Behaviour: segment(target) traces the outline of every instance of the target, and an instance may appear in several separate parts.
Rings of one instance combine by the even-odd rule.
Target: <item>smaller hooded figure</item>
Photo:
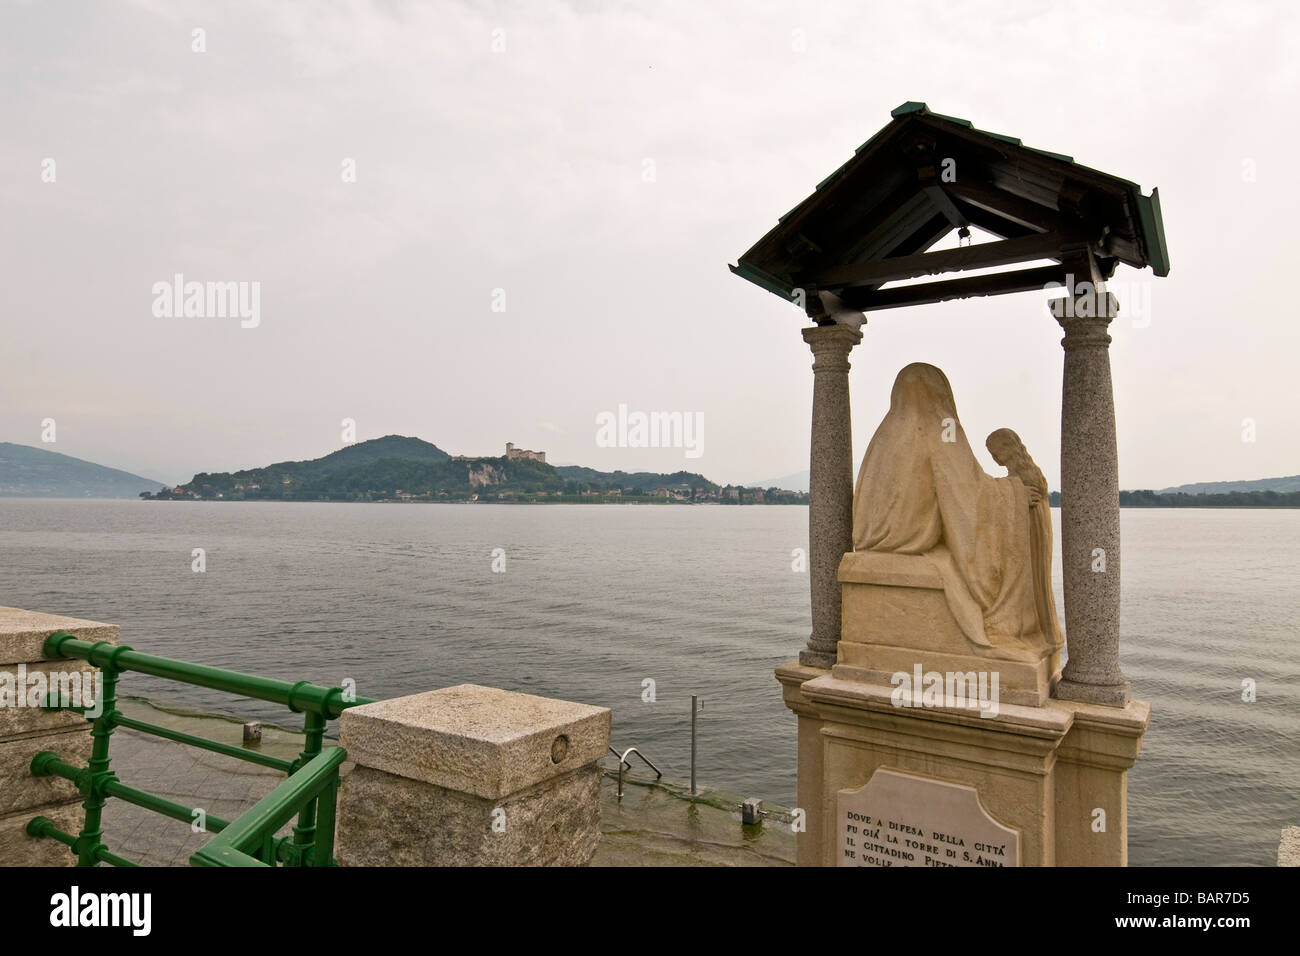
[[[892,388],[890,409],[872,439],[860,468],[854,502],[853,542],[855,550],[926,555],[941,573],[948,607],[967,638],[990,655],[1025,660],[1038,659],[1057,639],[1040,626],[1032,551],[1030,490],[1018,476],[991,477],[978,463],[958,419],[951,386],[940,368],[915,362],[900,371]]]
[[[986,446],[995,461],[1008,469],[1008,474],[1019,479],[1029,491],[1032,512],[1030,526],[1033,569],[1033,587],[1039,628],[1059,649],[1064,643],[1060,629],[1052,583],[1051,570],[1053,536],[1048,485],[1044,474],[1032,459],[1017,433],[1008,428],[994,430],[986,439]]]

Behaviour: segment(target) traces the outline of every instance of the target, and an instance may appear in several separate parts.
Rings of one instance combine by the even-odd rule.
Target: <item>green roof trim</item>
[[[783,223],[802,207],[807,200],[806,198],[800,201],[797,205],[778,218],[778,224]]]
[[[1147,256],[1154,273],[1158,277],[1168,276],[1170,269],[1170,264],[1159,199],[1158,188],[1153,187],[1150,197],[1141,195],[1140,188],[1137,192],[1137,203],[1139,216],[1147,246]]]
[[[1067,163],[1074,163],[1073,157],[1061,153],[1024,146],[1022,140],[1018,138],[975,128],[972,122],[966,119],[932,112],[924,102],[908,101],[891,111],[891,118],[897,118],[914,113],[927,115],[954,123],[991,137]],[[861,152],[865,144],[856,151]]]
[[[943,114],[939,114],[927,111],[929,115],[974,130],[973,123],[970,121],[962,118],[950,116]]]
[[[993,138],[1010,143],[1016,146],[1023,146],[1023,143],[1021,139],[1007,135],[995,133],[987,131],[980,131]]]
[[[788,284],[757,267],[741,259],[737,265],[729,265],[730,271],[735,274],[774,294],[793,302],[794,301],[793,290]]]
[[[915,112],[924,113],[929,112],[926,102],[908,101],[891,111],[891,117],[895,118]]]
[[[971,121],[962,118],[941,114],[933,113],[924,102],[908,101],[891,111],[891,118],[897,118],[914,113],[928,115],[964,126],[968,128],[973,128]]]
[[[880,130],[870,138],[855,149],[854,153],[857,155],[870,146],[878,139],[882,137],[888,129],[890,127],[886,126]]]
[[[1072,156],[1055,152],[1053,151],[1045,150],[1025,146],[1024,148],[1032,152],[1070,164],[1075,164],[1075,160]]]
[[[836,177],[848,162],[847,160],[846,163],[842,165],[826,177],[815,186],[815,190],[819,190]]]

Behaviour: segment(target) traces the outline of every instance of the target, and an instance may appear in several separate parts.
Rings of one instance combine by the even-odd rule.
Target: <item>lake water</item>
[[[806,574],[792,572],[792,549],[807,546],[807,511],[801,507],[208,503],[0,500],[0,604],[121,624],[123,642],[144,651],[252,673],[332,684],[351,677],[362,695],[387,698],[469,681],[611,707],[615,748],[638,747],[675,780],[689,777],[689,696],[700,696],[699,784],[792,806],[795,802],[796,721],[784,706],[772,669],[797,655],[810,629]],[[1300,824],[1300,592],[1300,510],[1124,510],[1123,666],[1138,697],[1152,703],[1152,723],[1129,781],[1130,859],[1133,864],[1274,864],[1280,828]],[[287,724],[282,709],[132,674],[122,680],[124,693],[196,709]],[[206,551],[206,572],[191,571],[193,548]],[[1255,680],[1258,700],[1242,702],[1242,681]],[[504,549],[505,573],[492,571],[496,548]],[[646,681],[654,681],[655,702],[644,701]]]

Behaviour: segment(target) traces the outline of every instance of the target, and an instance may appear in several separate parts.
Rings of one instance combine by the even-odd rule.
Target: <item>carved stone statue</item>
[[[1008,428],[994,430],[986,439],[986,446],[996,462],[1008,469],[1008,474],[1020,479],[1029,491],[1031,509],[1030,538],[1033,569],[1033,587],[1039,628],[1054,641],[1056,648],[1063,646],[1052,583],[1051,567],[1052,557],[1052,523],[1048,488],[1045,476],[1031,458],[1017,433]]]
[[[899,372],[892,390],[890,410],[875,433],[862,462],[855,494],[853,540],[855,552],[924,556],[938,573],[947,607],[974,655],[1045,664],[1044,678],[1051,678],[1055,653],[1062,643],[1051,588],[1051,521],[1045,479],[1014,432],[1002,428],[989,436],[988,446],[995,459],[1009,468],[1007,477],[990,477],[979,465],[959,421],[950,385],[940,368],[917,362]],[[858,555],[857,567],[865,567],[866,555]]]

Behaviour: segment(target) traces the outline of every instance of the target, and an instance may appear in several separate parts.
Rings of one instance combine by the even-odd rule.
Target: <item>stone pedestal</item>
[[[792,663],[776,669],[788,704],[799,716],[799,802],[806,813],[807,831],[799,836],[799,865],[1125,865],[1127,861],[1126,772],[1136,759],[1149,716],[1148,705],[1134,700],[1121,709],[1049,699],[1042,707],[1002,703],[992,718],[970,708],[920,705],[919,693],[909,706],[900,706],[895,687],[839,678]],[[886,820],[862,821],[860,793],[873,779],[887,778],[894,795]],[[989,848],[989,832],[1012,834]],[[855,857],[846,856],[846,840],[854,840]],[[954,799],[939,799],[947,791]]]
[[[600,771],[596,761],[609,752],[610,710],[469,684],[350,708],[340,717],[340,742],[356,766],[345,778],[340,793],[336,854],[342,866],[583,865],[590,861],[600,837],[599,808]]]
[[[837,571],[843,553],[852,550],[852,519],[853,473],[848,375],[848,352],[863,339],[861,331],[848,326],[835,324],[805,328],[801,334],[814,353],[814,390],[811,434],[809,520],[810,527],[809,576],[813,628],[805,649],[800,652],[800,661],[807,666],[829,668],[834,664],[840,632],[841,607]]]
[[[82,829],[82,799],[72,782],[52,776],[35,777],[30,772],[31,759],[42,750],[53,750],[66,762],[82,765],[89,760],[91,749],[90,725],[80,714],[64,711],[46,711],[25,698],[20,703],[16,696],[44,685],[50,694],[85,686],[97,671],[83,661],[46,659],[43,649],[44,640],[56,631],[67,631],[80,640],[118,642],[120,629],[114,625],[0,606],[0,744],[0,866],[71,866],[77,859],[61,842],[28,836],[24,828],[33,817],[45,816],[64,832],[77,833]]]
[[[966,638],[944,595],[944,583],[936,566],[924,555],[872,552],[851,552],[842,556],[839,573],[842,596],[843,624],[833,677],[891,686],[891,675],[901,672],[911,675],[918,666],[922,672],[998,675],[993,688],[1002,702],[1039,706],[1049,698],[1054,681],[1059,679],[1059,651],[1047,649],[1012,651],[975,645]]]

